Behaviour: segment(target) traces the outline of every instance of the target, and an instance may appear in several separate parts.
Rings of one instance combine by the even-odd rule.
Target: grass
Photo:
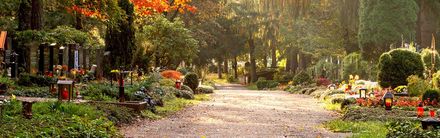
[[[210,95],[206,94],[198,94],[200,95],[195,95],[195,99],[191,100],[189,100],[181,98],[176,98],[168,100],[166,100],[163,107],[156,107],[156,113],[154,113],[148,110],[142,111],[142,116],[146,118],[148,118],[154,120],[160,119],[173,114],[181,110],[186,107],[198,104],[203,101],[207,101],[210,100]]]
[[[256,85],[256,84],[253,83],[246,86],[246,88],[250,90],[258,90],[258,89]]]
[[[375,121],[355,122],[349,121],[345,121],[338,119],[334,120],[324,123],[324,127],[334,132],[344,132],[342,133],[350,132],[354,134],[350,137],[357,138],[373,138],[371,137],[377,138],[381,138],[386,137],[387,131],[388,133],[386,126],[386,122]]]

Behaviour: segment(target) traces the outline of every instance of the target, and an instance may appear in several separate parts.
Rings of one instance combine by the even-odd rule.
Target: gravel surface
[[[251,138],[264,137],[305,137],[310,138],[333,137],[345,137],[349,135],[345,134],[332,133],[320,127],[321,123],[338,117],[338,114],[325,110],[318,101],[309,96],[303,95],[295,95],[280,91],[257,91],[247,90],[243,87],[235,85],[218,86],[220,88],[212,96],[212,100],[203,102],[195,106],[187,108],[170,117],[155,121],[143,120],[133,125],[121,128],[125,137],[157,137],[161,138],[188,137],[193,137],[197,138],[204,137],[247,137]]]

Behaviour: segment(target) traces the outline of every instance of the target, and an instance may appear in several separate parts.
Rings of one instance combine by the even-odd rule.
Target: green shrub
[[[412,75],[407,78],[408,84],[407,89],[408,87],[408,92],[410,96],[421,96],[426,90],[430,88],[430,87],[429,83],[425,80],[422,79],[417,76],[413,75]]]
[[[435,88],[439,88],[440,86],[440,70],[438,71],[437,72],[433,74],[433,79],[432,80]]]
[[[17,96],[32,97],[52,98],[57,96],[56,94],[52,94],[49,90],[49,87],[20,87],[14,90],[9,90],[8,92],[9,94],[13,94]]]
[[[431,55],[432,57],[432,52],[434,52],[430,49],[426,48],[422,50],[421,55],[424,65],[424,66],[426,69],[427,70],[431,70],[432,66],[431,59],[432,59]],[[434,53],[435,57],[435,61],[438,62],[440,61],[440,58],[438,53],[435,49]],[[440,64],[436,63],[435,66],[435,70],[439,70],[440,68]]]
[[[293,80],[293,79],[295,75],[293,73],[289,72],[277,72],[274,76],[274,80],[275,80],[280,83],[288,83],[289,81]]]
[[[426,91],[423,95],[422,99],[423,101],[428,99],[429,97],[430,101],[434,101],[433,100],[439,101],[440,91],[437,89],[430,89]]]
[[[181,88],[182,90],[186,90],[192,92],[194,94],[196,94],[195,91],[193,91],[190,87],[186,85],[182,85]]]
[[[256,83],[257,87],[259,90],[268,89],[274,88],[278,86],[279,84],[279,83],[273,80],[263,80],[259,79]]]
[[[173,79],[169,79],[163,78],[165,79],[160,79],[159,83],[161,87],[162,86],[175,86],[175,81],[171,80]]]
[[[0,77],[0,84],[5,84],[6,88],[8,88],[14,86],[15,86],[15,81],[7,77]]]
[[[310,75],[303,71],[299,72],[298,75],[297,73],[293,79],[293,84],[295,85],[299,85],[310,84],[312,81],[312,77],[311,79]]]
[[[107,101],[116,100],[118,97],[119,91],[117,86],[112,86],[108,84],[104,83],[89,83],[86,88],[81,89],[81,95],[85,97],[85,99],[93,100],[98,101]]]
[[[21,86],[39,86],[41,87],[46,86],[50,86],[51,83],[55,83],[56,80],[52,78],[38,75],[33,75],[25,73],[23,73],[19,75],[19,80],[18,78],[17,84]]]
[[[180,95],[177,97],[180,97],[186,99],[194,99],[194,94],[191,92],[187,90],[178,90],[180,91]]]
[[[111,121],[103,117],[104,113],[98,110],[94,107],[86,104],[64,103],[58,102],[38,102],[33,105],[33,119],[26,119],[21,116],[21,102],[13,101],[3,107],[7,109],[0,121],[0,137],[120,137],[116,128]]]
[[[199,82],[197,74],[193,73],[189,73],[185,76],[184,85],[185,85],[189,86],[194,92],[196,88],[197,88],[199,84]]]
[[[199,86],[196,90],[198,95],[199,94],[207,94],[214,93],[214,88],[210,86],[203,85]]]
[[[379,71],[378,75],[379,83],[382,87],[387,88],[385,87],[390,87],[394,88],[401,85],[405,85],[408,83],[406,79],[411,75],[423,76],[424,66],[420,54],[408,50],[402,49],[395,49],[381,55],[379,62]]]
[[[387,129],[388,127],[388,133],[386,136],[386,137],[391,138],[397,138],[401,137],[410,138],[429,138],[440,137],[440,132],[438,129],[430,130],[423,130],[421,126],[421,123],[417,121],[418,122],[412,121],[395,121],[397,122],[392,122],[388,124]]]

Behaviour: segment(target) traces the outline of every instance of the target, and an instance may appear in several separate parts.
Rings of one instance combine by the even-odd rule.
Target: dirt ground
[[[211,101],[207,101],[192,107],[190,107],[170,117],[155,121],[144,120],[130,126],[125,127],[121,130],[126,137],[157,137],[161,138],[188,137],[193,137],[197,138],[204,137],[250,137],[254,138],[261,137],[305,137],[309,138],[336,137],[344,137],[348,134],[338,134],[327,131],[320,126],[321,123],[338,117],[336,113],[326,111],[318,101],[309,96],[303,95],[295,95],[280,91],[257,91],[247,90],[243,87],[236,85],[221,86],[212,96]]]

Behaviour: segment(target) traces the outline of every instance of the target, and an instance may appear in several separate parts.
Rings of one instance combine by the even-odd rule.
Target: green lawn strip
[[[253,83],[248,85],[245,87],[249,90],[258,90],[257,85]]]
[[[386,122],[374,121],[357,122],[355,121],[345,121],[338,119],[327,122],[325,124],[324,122],[324,127],[334,132],[347,133],[352,133],[354,134],[350,137],[357,138],[381,138],[386,137],[387,133]]]
[[[177,98],[166,100],[163,107],[156,107],[156,113],[154,113],[148,110],[142,111],[142,116],[149,119],[155,120],[160,119],[173,114],[181,110],[186,107],[194,105],[200,103],[201,101],[205,101],[210,100],[210,95],[206,94],[197,94],[199,95],[195,95],[195,99],[191,100],[181,99],[183,98]]]

